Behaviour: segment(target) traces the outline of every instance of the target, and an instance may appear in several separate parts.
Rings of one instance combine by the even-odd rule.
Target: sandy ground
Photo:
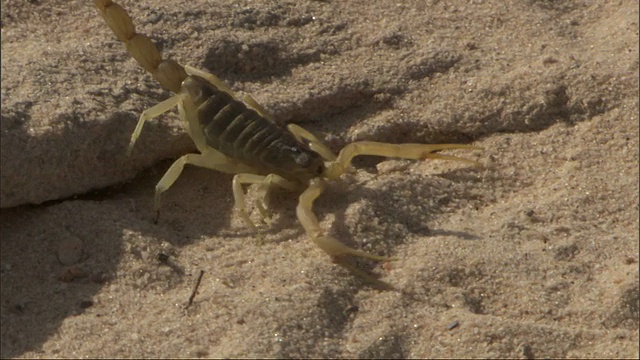
[[[123,1],[142,33],[149,34],[169,58],[214,72],[240,94],[249,93],[284,122],[294,121],[322,135],[335,151],[350,142],[363,139],[389,142],[468,143],[483,147],[483,152],[449,152],[483,162],[484,169],[453,162],[360,159],[354,174],[332,184],[314,206],[326,230],[349,245],[399,259],[371,269],[399,291],[377,291],[335,264],[307,238],[295,217],[296,195],[277,191],[272,198],[273,224],[260,227],[264,243],[234,215],[229,175],[189,167],[164,198],[160,223],[153,224],[152,190],[173,159],[194,149],[174,112],[147,124],[131,158],[125,156],[126,144],[141,111],[169,97],[127,54],[88,1],[2,1],[1,236],[1,357],[502,357],[525,358],[582,357],[638,357],[639,323],[638,250],[638,3],[633,1],[230,1]],[[192,306],[184,308],[200,271],[205,272]],[[253,220],[259,220],[253,205],[255,189],[248,189]]]

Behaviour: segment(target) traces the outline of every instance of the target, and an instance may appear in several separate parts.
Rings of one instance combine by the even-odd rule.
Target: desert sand
[[[463,143],[483,147],[483,151],[445,151],[483,163],[482,168],[449,161],[413,161],[364,157],[356,160],[354,173],[332,183],[314,206],[325,231],[351,246],[398,260],[371,264],[371,271],[397,290],[379,291],[337,265],[309,240],[295,217],[297,194],[276,190],[271,198],[273,221],[258,228],[264,242],[234,212],[230,175],[189,166],[164,197],[160,221],[154,225],[153,187],[174,159],[195,149],[174,110],[146,124],[130,158],[124,154],[139,113],[170,96],[127,53],[89,1],[2,1],[1,224],[1,356],[19,358],[100,357],[382,357],[637,358],[639,336],[638,3],[634,1],[303,1],[197,0],[119,1],[130,13],[140,33],[148,34],[168,58],[209,71],[225,81],[239,96],[249,94],[284,123],[295,122],[322,136],[335,152],[352,141],[368,140],[398,143]],[[251,218],[259,224],[255,188],[247,189]],[[205,273],[191,305],[186,306],[201,270]]]

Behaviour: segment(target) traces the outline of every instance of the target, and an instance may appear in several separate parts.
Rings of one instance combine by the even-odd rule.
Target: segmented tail
[[[127,50],[145,70],[151,73],[154,78],[165,88],[176,93],[180,91],[181,83],[186,79],[187,74],[183,66],[174,61],[169,59],[163,60],[159,51],[152,41],[147,36],[136,33],[134,25],[131,19],[125,10],[119,5],[110,0],[95,0],[95,4],[101,15],[120,41],[124,43]]]

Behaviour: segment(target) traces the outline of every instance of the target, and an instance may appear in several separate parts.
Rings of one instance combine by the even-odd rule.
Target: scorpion
[[[212,74],[187,65],[183,66],[170,59],[164,59],[150,38],[137,32],[129,15],[120,5],[110,0],[94,0],[98,11],[119,40],[124,43],[129,54],[165,88],[175,95],[143,111],[131,136],[127,151],[130,155],[145,123],[176,107],[184,127],[199,152],[183,155],[172,164],[155,187],[154,209],[158,220],[161,194],[168,190],[177,179],[187,164],[233,174],[232,189],[236,209],[243,221],[254,230],[258,230],[247,214],[243,185],[258,185],[256,207],[264,220],[268,218],[267,195],[274,185],[300,194],[295,214],[309,238],[338,264],[376,286],[387,289],[394,288],[351,263],[340,260],[346,257],[362,258],[377,261],[388,261],[396,259],[376,255],[347,246],[322,230],[312,208],[314,202],[324,190],[328,180],[336,179],[350,170],[352,158],[363,155],[419,160],[428,159],[453,160],[480,165],[476,161],[437,153],[442,150],[455,149],[483,150],[479,147],[463,144],[396,144],[366,141],[353,142],[347,145],[336,155],[323,142],[310,132],[295,124],[282,125],[248,94],[241,100],[222,81]]]

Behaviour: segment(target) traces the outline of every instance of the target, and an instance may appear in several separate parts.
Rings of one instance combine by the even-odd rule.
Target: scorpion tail
[[[159,51],[152,41],[147,36],[136,33],[134,25],[130,17],[124,9],[119,5],[110,0],[94,0],[95,4],[101,15],[120,41],[124,43],[128,52],[132,55],[141,66],[146,70],[165,88],[176,93],[180,91],[181,83],[187,78],[187,74],[183,66],[172,60],[163,60]]]

